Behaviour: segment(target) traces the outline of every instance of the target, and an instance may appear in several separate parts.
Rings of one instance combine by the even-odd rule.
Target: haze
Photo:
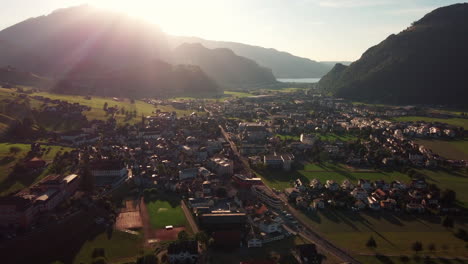
[[[160,26],[165,32],[177,35],[196,36],[208,39],[240,42],[283,50],[296,55],[322,61],[331,60],[356,60],[369,47],[378,43],[388,35],[405,29],[409,24],[435,8],[457,2],[453,1],[419,0],[404,1],[386,0],[299,0],[286,1],[278,0],[240,0],[236,1],[218,0],[191,1],[177,0],[171,1],[149,0],[134,1],[118,0],[89,0],[88,3],[97,6],[121,11],[150,21]],[[0,21],[0,28],[4,28],[28,18],[51,12],[56,9],[86,3],[80,0],[45,0],[41,1],[25,0],[16,0],[3,3]]]

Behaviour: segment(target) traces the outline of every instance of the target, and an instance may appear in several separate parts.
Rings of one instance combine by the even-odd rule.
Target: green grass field
[[[459,159],[468,160],[468,138],[461,139],[450,140],[432,139],[417,139],[416,142],[417,143],[425,146],[441,156],[450,159]]]
[[[27,187],[41,179],[41,178],[46,175],[42,174],[36,178],[32,179],[9,179],[8,176],[12,171],[13,167],[19,160],[23,159],[30,150],[30,145],[26,144],[22,144],[0,143],[0,196],[2,196],[20,189]],[[57,146],[50,146],[44,145],[41,147],[46,149],[45,154],[41,158],[48,162],[52,161],[55,156],[59,151],[63,152],[72,150],[72,148]],[[15,154],[10,152],[10,147],[16,147],[21,150]]]
[[[186,226],[187,222],[183,211],[180,205],[180,199],[176,199],[175,197],[165,197],[158,200],[151,201],[146,203],[148,212],[150,219],[151,224],[153,228],[158,229],[164,228],[166,226],[171,225],[175,227],[181,227]]]
[[[130,261],[134,261],[142,249],[142,236],[125,233],[120,231],[114,230],[111,236],[108,236],[107,232],[101,233],[92,240],[89,240],[84,243],[72,263],[80,264],[81,263],[93,263],[93,257],[92,257],[94,249],[99,248],[104,249],[104,252],[107,263],[119,263],[122,261],[126,262]]]
[[[442,219],[438,216],[416,216],[404,214],[397,214],[389,212],[372,212],[368,211],[354,212],[346,210],[342,210],[324,209],[323,211],[307,213],[302,218],[312,225],[321,233],[340,246],[356,254],[372,254],[376,252],[389,255],[400,254],[412,254],[411,244],[417,241],[421,241],[425,249],[422,253],[430,253],[427,247],[430,243],[434,244],[436,248],[434,252],[437,256],[454,257],[468,257],[468,252],[465,247],[466,243],[462,240],[454,236],[453,231],[445,228],[440,223]],[[377,246],[377,250],[366,248],[366,242],[371,236],[376,240]],[[458,223],[454,229],[461,228],[467,229],[468,225],[466,223]]]
[[[309,164],[304,165],[301,169],[289,172],[268,170],[264,173],[260,173],[261,176],[266,184],[273,188],[281,190],[290,186],[290,182],[299,178],[304,184],[308,184],[312,179],[316,178],[324,182],[328,179],[333,179],[340,182],[346,179],[357,182],[358,179],[384,179],[385,181],[400,180],[409,180],[408,176],[399,172],[361,171],[354,171],[341,164],[322,163],[318,164]]]
[[[416,116],[406,116],[402,117],[399,117],[391,119],[395,121],[400,121],[404,122],[409,121],[417,121],[434,122],[438,122],[445,123],[456,126],[463,127],[468,130],[468,119],[460,118],[439,118]]]
[[[125,115],[116,115],[117,122],[122,123],[126,122],[132,124],[141,121],[141,115],[150,115],[155,109],[155,107],[142,101],[136,100],[133,105],[129,100],[121,101],[116,101],[111,98],[105,97],[100,97],[94,96],[89,100],[85,99],[84,96],[69,95],[55,94],[44,92],[40,92],[38,93],[33,93],[32,96],[37,95],[47,97],[53,99],[57,99],[67,101],[71,103],[77,103],[88,106],[92,109],[84,113],[89,120],[104,120],[108,119],[108,117],[103,109],[104,104],[107,102],[109,107],[116,106],[120,108],[124,107],[126,111],[133,112],[135,109],[137,112],[137,116],[125,122]]]

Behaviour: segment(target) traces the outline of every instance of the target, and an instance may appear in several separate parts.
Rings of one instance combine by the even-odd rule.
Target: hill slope
[[[468,4],[457,4],[437,9],[428,14],[405,30],[396,35],[392,35],[377,45],[367,50],[360,59],[344,69],[340,66],[329,72],[319,83],[320,88],[338,96],[358,100],[364,100],[400,104],[415,104],[413,103],[464,105],[468,96],[468,66],[465,61],[468,56],[468,24],[466,19],[468,15]]]
[[[176,47],[184,43],[199,43],[206,47],[211,49],[224,48],[230,49],[236,54],[250,59],[256,61],[259,65],[272,69],[274,75],[278,78],[319,78],[326,74],[333,66],[327,63],[323,63],[300,57],[284,52],[273,49],[233,42],[217,41],[207,40],[195,37],[170,36],[168,39],[171,46]]]
[[[189,44],[185,43],[174,49],[174,57],[177,64],[188,64],[199,65],[203,71],[214,78],[217,82],[228,88],[242,88],[243,85],[247,88],[257,85],[268,84],[277,82],[271,70],[267,68],[261,67],[254,61],[237,55],[229,49],[221,48],[211,50],[206,48],[200,44]]]

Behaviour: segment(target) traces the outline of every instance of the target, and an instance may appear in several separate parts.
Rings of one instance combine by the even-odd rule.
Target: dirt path
[[[140,215],[142,223],[142,227],[145,247],[150,247],[150,244],[147,242],[151,239],[153,239],[153,230],[150,224],[150,220],[146,205],[143,198],[141,198],[140,201]]]

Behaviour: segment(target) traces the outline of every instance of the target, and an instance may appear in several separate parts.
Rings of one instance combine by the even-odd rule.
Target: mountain
[[[203,71],[214,78],[217,82],[227,88],[251,88],[254,86],[260,86],[275,83],[277,79],[273,75],[271,69],[259,66],[255,61],[236,55],[232,50],[224,48],[209,49],[198,43],[194,44],[185,43],[174,49],[174,59],[177,64],[188,64],[199,65]]]
[[[436,9],[414,23],[405,30],[396,35],[392,35],[377,45],[367,50],[360,59],[354,62],[349,66],[337,65],[319,81],[319,87],[324,91],[342,97],[357,100],[399,104],[441,104],[466,106],[466,98],[468,98],[468,66],[466,62],[468,55],[468,3],[448,6]]]
[[[185,43],[199,43],[208,48],[212,49],[223,48],[227,48],[231,50],[236,54],[250,59],[256,61],[259,65],[272,69],[274,75],[278,78],[319,78],[326,74],[333,66],[327,63],[323,63],[300,57],[295,56],[289,53],[280,51],[273,49],[233,42],[215,41],[193,37],[171,36],[169,39],[169,43],[173,48]]]
[[[57,10],[48,15],[29,19],[0,31],[0,66],[10,65],[21,70],[52,78],[57,81],[78,80],[82,83],[97,83],[93,82],[82,82],[82,80],[104,80],[111,73],[133,71],[132,69],[139,69],[141,65],[150,65],[155,61],[162,61],[173,64],[182,63],[200,63],[202,67],[210,71],[208,77],[219,81],[219,85],[226,87],[234,87],[255,86],[262,83],[273,83],[277,82],[269,69],[263,68],[251,60],[235,55],[232,51],[204,49],[185,46],[177,50],[180,54],[174,54],[168,43],[168,36],[160,30],[157,26],[120,13],[102,10],[88,5]],[[200,68],[185,66],[174,66],[170,78],[176,79],[176,74],[182,74],[181,81],[195,74],[199,74],[198,79],[205,80],[207,76]],[[83,87],[84,90],[98,92],[95,87]],[[60,86],[55,90],[65,92],[64,88],[70,85]],[[173,91],[186,90],[177,88],[165,87]],[[207,87],[213,87],[213,82],[206,83]],[[201,89],[195,83],[193,89]],[[181,54],[187,54],[188,58],[183,58]],[[189,71],[179,70],[189,68]],[[146,86],[140,88],[146,91]],[[111,91],[106,89],[106,95]],[[161,80],[161,84],[167,80]]]
[[[33,86],[42,88],[46,88],[52,86],[52,80],[27,72],[21,71],[12,67],[9,66],[5,67],[0,67],[0,84],[19,85]]]
[[[198,66],[190,65],[174,65],[158,60],[153,61],[136,66],[128,67],[91,76],[87,74],[82,74],[78,71],[71,73],[64,78],[53,88],[53,92],[69,94],[111,96],[134,98],[161,96],[175,96],[179,95],[196,96],[213,95],[218,93],[218,85],[204,73]]]
[[[164,33],[155,26],[119,13],[110,12],[89,6],[81,6],[57,10],[48,15],[29,19],[5,29],[0,32],[0,62],[4,65],[11,65],[23,70],[33,72],[45,76],[61,76],[72,70],[78,64],[90,61],[105,68],[116,69],[130,65],[137,65],[149,59],[165,59],[169,51]]]

